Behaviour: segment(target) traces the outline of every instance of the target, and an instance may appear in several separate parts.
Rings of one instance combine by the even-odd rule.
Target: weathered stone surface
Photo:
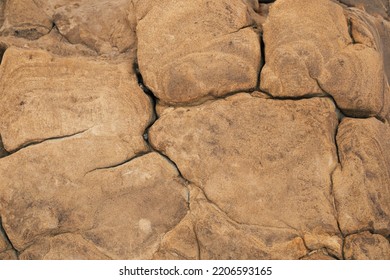
[[[144,259],[150,259],[158,247],[162,236],[177,224],[183,218],[187,211],[186,190],[175,169],[161,156],[155,153],[151,153],[117,167],[98,170],[89,173],[79,181],[78,191],[64,187],[56,192],[51,199],[56,199],[58,205],[62,204],[66,196],[74,194],[86,200],[74,199],[61,206],[69,210],[60,212],[64,220],[70,220],[69,211],[76,212],[88,217],[89,223],[85,220],[78,224],[73,221],[72,226],[67,231],[64,224],[57,226],[58,235],[46,234],[46,238],[36,241],[34,245],[27,248],[20,257],[24,259]],[[43,197],[43,192],[35,191],[35,198]],[[59,206],[52,205],[52,210],[59,210]],[[90,209],[82,208],[83,204],[88,204]],[[88,193],[93,188],[94,195]]]
[[[146,84],[162,102],[175,104],[196,102],[209,96],[222,96],[231,92],[255,88],[260,64],[260,46],[259,37],[252,28],[247,6],[241,1],[189,1],[180,0],[154,6],[138,24],[137,28],[138,44],[138,60],[140,69]],[[199,15],[203,15],[200,20]]]
[[[128,72],[126,65],[112,65],[104,62],[75,58],[58,58],[41,51],[25,51],[8,48],[2,65],[3,79],[2,111],[3,115],[1,119],[11,121],[2,123],[1,129],[6,149],[16,152],[0,161],[0,200],[4,226],[18,251],[29,247],[20,258],[70,259],[77,258],[151,258],[158,246],[162,236],[180,221],[187,211],[186,194],[183,183],[179,180],[177,171],[166,159],[154,153],[137,158],[124,165],[119,165],[149,150],[141,136],[151,118],[150,102],[135,82],[135,76]],[[76,71],[77,76],[71,75],[72,71]]]
[[[130,142],[135,147],[127,146],[128,152],[123,154],[122,160],[126,158],[126,154],[133,154],[146,149],[142,137],[143,131],[151,117],[151,108],[148,99],[139,88],[129,65],[125,63],[117,65],[105,62],[77,57],[65,58],[54,56],[42,51],[27,51],[13,48],[9,48],[4,55],[1,67],[2,75],[0,85],[2,92],[0,107],[1,116],[0,129],[4,146],[7,151],[13,151],[30,144],[40,142],[47,139],[74,135],[84,131],[100,137],[99,143],[103,145],[104,141],[116,136],[125,143]],[[134,115],[133,119],[128,117]]]
[[[70,42],[74,44],[83,44],[99,53],[104,54],[121,53],[135,47],[135,31],[128,18],[130,12],[129,0],[100,1],[88,0],[79,1],[55,0],[45,1],[47,0],[36,0],[37,4],[49,15],[61,34]]]
[[[303,241],[298,232],[293,229],[285,228],[276,228],[242,224],[232,220],[215,205],[206,199],[202,191],[192,184],[191,189],[191,211],[174,230],[165,236],[161,246],[155,257],[159,259],[226,259],[297,259],[305,255],[307,251]]]
[[[353,40],[353,44],[347,46],[328,61],[319,79],[322,88],[331,94],[345,114],[353,116],[370,116],[379,115],[389,108],[384,108],[384,102],[385,94],[389,94],[387,91],[389,87],[384,68],[385,55],[386,46],[380,36],[377,27],[379,25],[378,20],[357,9],[352,9],[347,11],[348,19],[350,26],[350,33]]]
[[[279,0],[271,6],[267,22],[263,25],[264,35],[266,63],[261,74],[261,87],[275,96],[300,96],[323,93],[316,80],[327,60],[335,54],[341,46],[345,46],[351,42],[343,13],[343,9],[338,5],[326,0],[314,1],[305,0],[301,1]],[[280,36],[273,36],[276,32]]]
[[[133,160],[124,166],[113,169],[101,170],[90,176],[86,176],[87,185],[99,185],[104,199],[100,204],[100,209],[94,218],[96,227],[84,233],[85,238],[95,243],[98,248],[111,257],[117,259],[150,259],[157,250],[163,236],[180,222],[187,212],[187,202],[188,192],[176,169],[163,157],[156,153],[151,153]]]
[[[34,40],[40,37],[49,33],[53,26],[53,25],[49,17],[36,5],[35,1],[31,0],[8,0],[3,4],[4,10],[4,21],[0,30],[0,34],[6,36],[13,35],[13,36],[25,38],[30,40]]]
[[[390,42],[389,3],[382,0],[276,0],[203,1],[167,0],[7,0],[0,3],[0,259],[190,259],[300,259],[304,260],[341,259],[390,259],[390,86]]]
[[[342,7],[328,0],[308,1],[279,0],[271,7],[268,19],[264,26],[264,35],[266,63],[261,74],[261,87],[272,95],[278,97],[295,97],[330,94],[345,114],[353,116],[372,116],[379,115],[383,106],[383,96],[386,85],[383,70],[383,62],[382,55],[376,41],[369,37],[364,41],[353,41],[356,34],[363,29],[370,32],[366,22],[352,19],[352,39],[350,36],[346,19]],[[360,38],[374,36],[369,34],[361,34]]]
[[[381,122],[374,118],[364,119],[353,119],[345,118],[341,123],[338,130],[337,139],[341,164],[335,171],[333,176],[335,200],[338,211],[338,218],[340,227],[344,234],[349,234],[363,230],[368,230],[386,235],[390,235],[390,130],[388,125]]]
[[[373,23],[374,23],[376,31],[376,37],[381,43],[381,48],[383,55],[383,59],[385,72],[387,76],[387,80],[390,81],[390,22],[382,18],[374,17],[370,17],[366,14],[364,13],[360,13],[365,16],[364,17],[368,18],[368,16]]]
[[[1,1],[0,4],[0,28],[3,25],[4,19],[5,2],[6,1]]]
[[[390,245],[388,240],[384,237],[380,235],[376,234],[372,234],[368,232],[362,232],[364,233],[354,234],[346,237],[345,242],[344,250],[345,258],[351,260],[368,260],[366,259],[375,260],[390,260]]]
[[[325,247],[331,245],[331,249],[340,253],[340,240],[330,193],[331,189],[330,175],[337,163],[334,142],[335,127],[337,123],[335,108],[329,100],[323,99],[296,101],[277,101],[250,97],[245,93],[220,101],[191,108],[180,108],[162,115],[150,129],[149,137],[152,145],[172,159],[178,166],[184,177],[204,190],[206,197],[215,204],[232,219],[240,223],[266,227],[274,227],[295,230],[303,235],[320,235],[324,238],[318,241]],[[319,246],[313,240],[312,247]]]
[[[59,58],[40,51],[26,51],[9,48],[5,54],[2,65],[1,132],[5,148],[9,151],[18,151],[0,161],[0,177],[2,178],[0,190],[4,227],[18,249],[23,248],[39,236],[61,230],[86,229],[91,227],[93,217],[89,215],[97,207],[89,202],[98,198],[97,185],[82,187],[83,176],[93,170],[119,164],[149,149],[141,136],[151,118],[151,109],[149,99],[142,93],[135,80],[135,75],[131,74],[127,68],[127,64],[117,65],[79,58]]]
[[[387,0],[340,0],[338,1],[349,6],[353,6],[363,10],[371,14],[375,15],[379,15],[386,18],[386,17],[390,17],[390,2]]]

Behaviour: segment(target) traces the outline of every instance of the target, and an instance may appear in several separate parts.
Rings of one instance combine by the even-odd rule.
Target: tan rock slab
[[[312,1],[308,0],[299,1],[287,0],[279,0],[270,7],[267,22],[263,25],[266,63],[261,74],[261,88],[275,96],[300,96],[323,93],[316,80],[327,60],[339,51],[340,47],[344,47],[351,42],[342,8],[338,5],[327,0]],[[275,33],[280,34],[275,37]]]
[[[307,0],[300,1],[286,0],[280,0],[271,6],[268,18],[263,27],[264,31],[265,57],[266,62],[261,74],[260,85],[262,89],[276,97],[293,97],[331,95],[344,114],[357,117],[378,116],[383,108],[384,91],[387,85],[383,73],[383,58],[378,40],[373,40],[375,36],[366,21],[350,19],[353,24],[349,27],[343,8],[334,2],[326,0],[313,1]],[[368,32],[359,36],[355,37],[362,29]],[[365,40],[359,41],[364,36]]]
[[[55,138],[72,135],[88,130],[93,134],[105,138],[116,136],[127,142],[131,142],[137,146],[136,150],[141,150],[145,145],[141,137],[144,128],[151,117],[151,109],[149,100],[140,89],[129,65],[124,63],[118,65],[81,57],[70,57],[64,58],[50,54],[44,51],[33,50],[29,51],[15,48],[8,48],[4,55],[1,67],[2,77],[0,84],[2,90],[0,108],[0,130],[5,150],[13,151],[29,144],[39,142],[49,138]]]
[[[247,5],[240,1],[180,1],[163,2],[164,4],[154,6],[138,23],[137,29],[138,45],[138,63],[145,83],[163,103],[175,104],[196,102],[209,97],[223,96],[231,92],[255,88],[260,65],[260,44],[258,35],[250,26],[252,22],[249,15]]]
[[[302,237],[306,234],[322,236],[321,244],[325,247],[332,243],[332,249],[340,253],[341,245],[331,193],[330,175],[336,166],[337,160],[334,138],[337,121],[334,105],[329,99],[324,98],[296,101],[283,101],[255,98],[247,94],[239,94],[223,100],[212,102],[206,105],[187,108],[179,108],[162,115],[150,129],[149,138],[153,147],[165,154],[174,161],[185,178],[201,188],[209,200],[216,205],[230,218],[240,224],[296,230]],[[320,245],[313,241],[313,247]]]
[[[286,228],[271,228],[242,224],[236,222],[231,219],[216,206],[205,198],[203,192],[197,187],[191,184],[190,205],[190,212],[183,221],[165,236],[155,258],[170,259],[297,259],[307,254],[307,250],[302,239],[296,231]]]
[[[144,141],[142,135],[152,117],[151,105],[147,96],[140,90],[134,74],[129,72],[126,64],[115,64],[78,57],[68,58],[61,58],[42,51],[29,51],[11,48],[6,51],[1,67],[2,75],[1,84],[2,88],[0,125],[4,148],[15,153],[0,160],[0,205],[4,228],[17,249],[22,249],[43,236],[92,228],[93,218],[90,214],[95,212],[98,206],[91,202],[99,199],[99,185],[84,185],[84,175],[94,170],[121,164],[140,154],[148,151],[148,147]]]
[[[103,200],[99,205],[99,209],[95,216],[95,227],[87,231],[83,235],[86,239],[95,243],[97,247],[108,255],[115,259],[151,259],[159,247],[162,237],[179,223],[184,217],[188,211],[187,202],[188,192],[185,186],[185,182],[180,177],[175,167],[159,154],[155,153],[150,154],[140,157],[123,166],[114,169],[100,170],[86,176],[87,185],[99,185],[102,191]]]
[[[351,260],[390,260],[390,243],[386,238],[381,235],[376,234],[372,234],[368,232],[364,232],[357,234],[353,234],[346,237],[345,242],[344,250],[345,258]]]
[[[73,223],[68,231],[60,225],[56,230],[65,233],[54,235],[45,233],[45,238],[37,240],[20,255],[21,259],[150,259],[158,248],[162,237],[184,217],[187,211],[186,189],[175,168],[163,157],[155,153],[149,153],[117,167],[98,170],[88,173],[80,184],[76,193],[80,199],[68,201],[66,210],[70,212],[81,212],[80,207],[84,204],[89,204],[91,209],[85,209],[84,215],[89,215],[92,221],[86,229],[86,223],[80,225]],[[72,190],[63,188],[62,192],[69,195]],[[42,193],[36,193],[34,197],[41,197]],[[62,204],[64,196],[62,200],[58,198],[58,204]],[[42,214],[39,218],[45,218]]]
[[[360,117],[369,116],[376,116],[389,109],[384,107],[385,99],[388,94],[388,82],[385,72],[386,57],[388,51],[386,47],[383,27],[377,18],[371,16],[364,12],[357,9],[351,9],[346,12],[350,27],[350,35],[353,40],[353,44],[348,45],[334,56],[330,58],[323,71],[319,79],[322,88],[333,96],[341,110],[347,115]]]
[[[338,211],[338,218],[340,227],[344,234],[349,234],[365,230],[369,230],[386,235],[390,234],[390,141],[390,133],[389,126],[381,122],[374,118],[364,119],[356,119],[344,118],[341,123],[338,130],[337,139],[341,165],[335,171],[333,176],[335,200]]]
[[[28,247],[21,258],[54,259],[97,259],[101,258],[124,259],[150,259],[158,248],[163,235],[181,221],[187,211],[187,192],[174,167],[160,155],[153,153],[135,159],[126,164],[111,168],[94,170],[82,176],[77,180],[55,170],[64,168],[56,162],[51,163],[57,167],[50,170],[43,164],[44,157],[33,159],[42,164],[35,166],[31,166],[24,172],[13,165],[14,173],[7,170],[9,179],[2,182],[1,197],[1,212],[4,217],[3,223],[12,242],[19,251]],[[0,164],[0,170],[4,171],[3,164],[9,163],[2,160]],[[50,152],[46,152],[46,157],[55,158]],[[48,151],[42,147],[34,153]],[[61,235],[67,233],[71,234],[64,239]],[[28,171],[38,175],[28,176]],[[65,161],[64,167],[70,163]],[[61,149],[59,144],[56,148]],[[29,162],[28,157],[25,162]]]

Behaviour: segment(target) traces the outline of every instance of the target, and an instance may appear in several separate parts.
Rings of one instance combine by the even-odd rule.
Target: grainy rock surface
[[[354,234],[346,237],[345,244],[345,258],[354,260],[379,259],[390,259],[390,248],[389,241],[381,235],[376,234],[372,234],[368,232],[361,232],[363,233]]]
[[[388,1],[340,0],[281,0],[273,1],[239,0],[178,1],[128,0],[103,1],[83,0],[8,0],[0,2],[0,259],[306,259],[390,259],[390,76],[390,30]]]

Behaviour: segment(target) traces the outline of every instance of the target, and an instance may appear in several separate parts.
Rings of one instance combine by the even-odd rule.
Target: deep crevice
[[[6,44],[2,43],[0,43],[0,65],[2,62],[2,60],[5,52],[8,47]]]
[[[9,152],[4,148],[4,144],[3,143],[1,133],[0,135],[0,158],[1,158],[5,157],[9,155]]]
[[[266,4],[273,3],[277,1],[275,0],[258,0],[259,3]]]
[[[137,82],[142,91],[147,95],[151,103],[153,111],[152,114],[151,119],[148,124],[144,131],[143,136],[144,139],[150,147],[149,140],[149,130],[150,128],[155,122],[158,119],[156,110],[156,106],[159,99],[155,96],[153,92],[145,85],[142,75],[140,72],[138,63],[137,58],[136,59],[133,64],[133,70],[136,76],[137,80]]]
[[[17,250],[11,241],[8,235],[3,226],[2,219],[0,216],[0,231],[11,248],[8,249],[14,250],[18,259],[19,259],[20,252]]]
[[[138,84],[145,94],[149,97],[153,110],[150,122],[145,129],[143,134],[143,138],[145,142],[149,148],[149,152],[155,152],[157,153],[167,160],[167,162],[171,164],[175,169],[178,173],[178,176],[183,180],[188,193],[187,200],[187,205],[189,210],[190,198],[190,192],[188,186],[190,183],[182,174],[176,163],[168,157],[168,156],[157,150],[152,146],[149,140],[149,130],[158,119],[157,111],[156,110],[156,106],[159,100],[154,94],[151,89],[146,86],[144,82],[143,77],[139,69],[138,61],[137,57],[133,64],[133,70],[136,76]]]
[[[261,57],[260,67],[259,69],[258,78],[256,86],[256,89],[260,91],[261,89],[261,84],[260,86],[261,81],[260,76],[261,78],[261,73],[264,67],[266,62],[265,55],[265,45],[263,37],[263,33],[260,33],[259,36],[260,43]]]
[[[272,99],[277,100],[289,100],[296,101],[308,99],[317,98],[328,98],[329,96],[325,94],[312,93],[306,94],[302,96],[274,96],[268,92],[261,90],[261,91]]]
[[[137,81],[139,86],[144,92],[147,95],[153,100],[153,106],[155,106],[158,99],[154,94],[144,83],[143,77],[139,69],[138,61],[136,60],[133,64],[133,69],[136,75]]]

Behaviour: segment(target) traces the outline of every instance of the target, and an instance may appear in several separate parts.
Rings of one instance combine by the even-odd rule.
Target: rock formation
[[[268,1],[246,0],[162,0],[102,0],[7,0],[0,3],[0,259],[385,259],[390,259],[390,4],[388,0],[284,0]]]

